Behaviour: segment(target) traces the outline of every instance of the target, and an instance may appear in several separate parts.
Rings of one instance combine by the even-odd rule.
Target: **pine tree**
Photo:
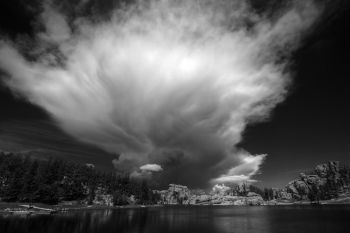
[[[33,202],[36,198],[36,192],[38,189],[38,184],[36,181],[36,177],[39,164],[36,160],[31,163],[29,168],[26,172],[24,176],[24,183],[23,188],[21,194],[21,201],[29,202]]]
[[[7,184],[4,188],[2,193],[3,197],[2,199],[6,201],[17,201],[19,200],[23,184],[23,177],[25,170],[24,164],[22,158],[21,158],[17,156],[13,156],[15,157],[9,159],[7,178]]]

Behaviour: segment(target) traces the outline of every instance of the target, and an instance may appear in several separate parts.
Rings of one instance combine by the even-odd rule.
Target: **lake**
[[[119,209],[75,211],[53,215],[15,216],[0,216],[0,233],[98,233],[168,233],[249,233],[343,233],[350,232],[350,206],[237,206],[230,207],[226,206],[175,206],[173,207],[154,207],[134,209]]]

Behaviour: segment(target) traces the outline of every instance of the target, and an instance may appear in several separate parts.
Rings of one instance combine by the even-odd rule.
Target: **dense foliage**
[[[120,205],[129,204],[131,195],[137,204],[148,204],[155,203],[158,197],[150,190],[145,181],[130,180],[128,176],[119,176],[114,173],[102,173],[89,166],[66,162],[61,160],[51,159],[47,161],[32,159],[18,155],[0,152],[0,200],[11,202],[40,202],[50,204],[55,204],[62,201],[69,201],[78,200],[90,204],[96,199],[96,195],[112,195],[114,205]]]

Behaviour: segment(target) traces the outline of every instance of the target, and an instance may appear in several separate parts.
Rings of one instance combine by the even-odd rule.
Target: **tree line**
[[[134,196],[136,204],[151,204],[156,203],[159,198],[148,186],[146,181],[131,180],[128,175],[118,175],[115,173],[106,173],[95,170],[92,166],[88,166],[64,161],[57,159],[50,159],[46,161],[31,158],[9,153],[0,153],[0,200],[10,202],[37,202],[49,204],[56,204],[63,201],[83,201],[88,204],[92,204],[97,194],[108,194],[113,196],[113,205],[122,205],[129,204],[130,200],[129,196]]]

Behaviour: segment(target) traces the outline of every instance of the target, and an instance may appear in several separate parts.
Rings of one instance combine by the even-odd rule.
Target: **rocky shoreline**
[[[21,216],[44,215],[49,215],[75,211],[102,210],[127,209],[152,208],[161,208],[169,206],[181,206],[190,208],[196,206],[225,206],[229,207],[242,206],[280,206],[291,205],[295,206],[302,205],[350,205],[350,194],[347,194],[335,199],[321,201],[317,203],[310,201],[293,201],[289,202],[285,201],[279,201],[275,200],[271,201],[263,201],[258,204],[254,204],[241,202],[237,203],[218,203],[212,202],[212,203],[183,204],[168,204],[146,205],[130,205],[118,206],[92,205],[79,205],[73,206],[55,205],[51,206],[49,205],[45,205],[46,208],[40,209],[32,208],[28,208],[28,203],[0,203],[0,214],[8,216]],[[241,196],[238,200],[242,200]]]
[[[178,204],[189,205],[231,205],[235,206],[254,205],[283,205],[298,204],[302,205],[307,204],[350,204],[350,169],[345,166],[341,166],[339,162],[335,161],[331,161],[327,163],[318,165],[313,170],[305,173],[301,173],[298,178],[290,182],[283,188],[266,189],[270,193],[262,198],[263,191],[256,187],[252,188],[252,186],[245,184],[227,186],[225,185],[216,185],[211,192],[207,193],[200,190],[190,190],[187,186],[175,184],[170,184],[168,190],[154,191],[160,195],[160,200],[159,204],[174,205]]]
[[[259,194],[252,192],[247,192],[245,196],[238,195],[231,190],[220,190],[216,192],[206,193],[203,191],[193,191],[189,190],[187,186],[172,184],[170,184],[168,190],[156,191],[160,196],[160,200],[159,204],[172,205],[178,205],[176,204],[185,205],[260,205],[264,204],[264,200]]]

